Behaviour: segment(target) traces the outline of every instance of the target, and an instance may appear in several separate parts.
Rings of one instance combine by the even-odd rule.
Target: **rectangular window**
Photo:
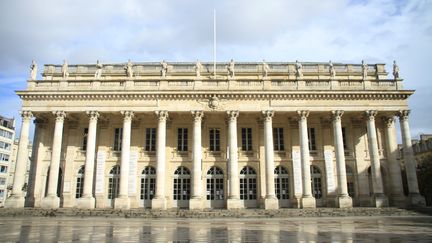
[[[146,128],[146,136],[145,147],[145,151],[156,151],[156,128]]]
[[[81,149],[84,150],[86,150],[88,137],[88,128],[84,128],[83,134],[82,147]]]
[[[342,127],[342,134],[343,144],[344,150],[347,150],[348,146],[347,145],[346,132],[346,128],[344,127]]]
[[[217,152],[215,151],[220,151],[220,129],[216,128],[210,128],[209,134],[210,144],[210,151]]]
[[[317,149],[316,146],[316,139],[315,128],[308,128],[308,138],[309,146],[309,150],[314,151]]]
[[[123,129],[121,128],[115,128],[114,141],[114,151],[121,151],[122,143],[122,137]]]
[[[0,198],[4,198],[5,192],[3,189],[0,189]]]
[[[5,185],[6,183],[6,178],[0,178],[0,185]]]
[[[0,166],[0,173],[7,173],[7,166]]]
[[[3,130],[0,129],[0,136],[10,139],[12,139],[13,134],[11,132]]]
[[[284,151],[284,143],[283,128],[273,128],[273,133],[274,147],[274,151]]]
[[[0,161],[9,161],[9,155],[0,153]]]
[[[177,150],[180,151],[188,151],[188,129],[186,128],[178,128],[178,139]]]
[[[242,137],[242,150],[245,151],[252,151],[252,128],[243,128],[241,129]]]
[[[0,149],[10,150],[11,148],[11,144],[3,142],[4,141],[0,141]]]

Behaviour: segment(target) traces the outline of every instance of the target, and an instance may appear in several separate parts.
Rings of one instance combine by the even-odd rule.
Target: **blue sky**
[[[395,1],[387,0],[370,1],[336,0],[329,1],[267,0],[221,0],[217,1],[181,0],[125,0],[121,1],[53,0],[26,1],[22,0],[1,0],[0,5],[0,95],[1,102],[0,114],[9,117],[19,117],[20,101],[13,91],[25,88],[31,60],[36,58],[40,71],[44,63],[61,63],[64,58],[70,63],[95,63],[98,58],[103,62],[150,61],[192,61],[197,60],[212,61],[213,29],[213,9],[217,9],[218,61],[227,61],[232,58],[237,61],[296,61],[324,61],[360,63],[362,59],[369,63],[385,63],[390,74],[392,61],[397,60],[406,89],[416,89],[416,93],[410,99],[411,116],[410,120],[412,136],[417,136],[421,133],[432,133],[432,78],[432,0]]]

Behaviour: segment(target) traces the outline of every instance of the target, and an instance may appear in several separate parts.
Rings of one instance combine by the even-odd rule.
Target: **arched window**
[[[208,170],[206,178],[207,198],[207,200],[223,200],[224,198],[224,175],[222,169],[219,168],[215,166],[213,166]]]
[[[310,168],[311,172],[312,186],[312,190],[313,196],[317,199],[323,198],[322,197],[322,182],[321,173],[318,167],[312,165]]]
[[[148,166],[147,165],[142,172],[141,179],[141,188],[140,199],[143,200],[149,200],[153,199],[155,193],[156,175],[156,171],[154,167]]]
[[[116,165],[110,170],[109,175],[108,195],[108,199],[113,199],[117,197],[119,191],[120,173],[120,166]]]
[[[84,166],[81,166],[77,174],[76,185],[76,198],[81,198],[83,193],[84,181]]]
[[[289,176],[288,171],[285,167],[281,166],[277,166],[274,170],[275,178],[275,185],[276,195],[279,200],[284,199],[289,199],[290,195],[289,184]]]
[[[255,171],[252,167],[246,166],[240,171],[240,199],[243,200],[256,200],[257,198],[257,176]]]
[[[354,180],[354,175],[353,171],[351,167],[347,165],[346,167],[346,171],[347,187],[348,193],[350,197],[354,197],[355,193]]]
[[[182,166],[179,166],[174,173],[173,194],[173,199],[176,200],[189,200],[190,198],[190,187],[191,189],[190,180],[190,172],[186,167]]]

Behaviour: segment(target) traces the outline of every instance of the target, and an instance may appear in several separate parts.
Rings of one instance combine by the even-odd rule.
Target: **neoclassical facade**
[[[393,66],[393,78],[388,77],[384,64],[365,64],[279,62],[219,63],[139,63],[103,64],[98,61],[95,65],[45,65],[41,80],[36,80],[34,67],[26,90],[16,92],[23,101],[21,131],[15,178],[11,197],[6,202],[6,207],[34,207],[51,208],[66,207],[89,208],[151,208],[156,209],[179,208],[201,209],[206,208],[258,208],[273,209],[289,207],[298,208],[372,206],[376,207],[424,205],[424,200],[419,194],[408,120],[408,98],[415,91],[403,89],[397,65]],[[25,199],[22,189],[26,167],[30,123],[33,119],[35,123],[33,155],[28,191]],[[395,124],[399,120],[404,148],[405,168],[409,191],[403,191],[401,165],[397,159],[398,150]]]

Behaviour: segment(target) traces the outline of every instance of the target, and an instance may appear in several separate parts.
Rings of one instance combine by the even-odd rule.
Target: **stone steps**
[[[143,218],[279,218],[302,217],[341,217],[376,216],[421,216],[432,215],[432,208],[419,208],[405,209],[388,207],[390,208],[350,208],[346,209],[332,208],[300,209],[281,209],[275,210],[253,209],[230,210],[222,209],[189,210],[185,209],[154,210],[148,209],[134,209],[126,210],[104,209],[94,209],[90,210],[71,208],[49,209],[32,208],[16,209],[12,209],[0,208],[0,217],[93,217],[110,217]]]

